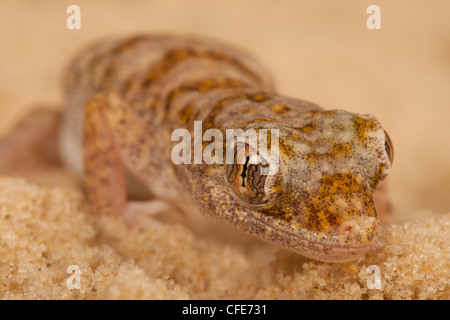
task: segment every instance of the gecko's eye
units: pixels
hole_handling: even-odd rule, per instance
[[[387,154],[391,164],[393,163],[394,157],[394,150],[392,142],[389,136],[385,130],[385,150]]]
[[[249,205],[266,205],[272,202],[276,195],[276,184],[278,175],[268,175],[269,167],[269,163],[259,155],[247,144],[241,143],[235,148],[234,159],[234,164],[226,164],[226,172],[228,184],[230,188],[237,197]]]

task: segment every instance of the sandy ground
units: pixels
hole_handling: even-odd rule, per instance
[[[347,1],[229,1],[134,1],[132,6],[119,1],[1,1],[0,6],[0,136],[6,135],[31,109],[44,105],[57,110],[62,99],[60,80],[65,65],[74,52],[87,43],[102,36],[160,31],[200,34],[234,43],[254,53],[271,71],[281,93],[312,101],[328,109],[343,109],[376,115],[392,138],[395,148],[395,163],[389,181],[394,210],[393,224],[385,227],[379,245],[360,261],[344,264],[319,263],[290,254],[244,237],[241,243],[193,231],[183,225],[160,222],[148,217],[144,228],[130,230],[111,218],[93,219],[83,195],[67,173],[49,169],[28,173],[25,178],[4,176],[0,184],[0,298],[96,299],[101,298],[264,298],[301,299],[309,298],[396,299],[449,299],[450,179],[450,27],[449,1],[376,1],[381,9],[381,30],[368,30],[366,9],[372,2],[355,0]],[[66,9],[71,3],[81,6],[82,30],[68,30]],[[379,266],[381,274],[381,289],[369,289],[367,267],[371,265]],[[66,281],[71,279],[67,269],[71,264],[80,267],[81,289],[69,289]]]

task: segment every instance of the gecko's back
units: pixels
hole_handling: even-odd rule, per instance
[[[130,38],[108,39],[91,45],[74,58],[66,73],[65,82],[65,107],[66,131],[62,140],[63,154],[70,166],[81,176],[83,171],[80,163],[74,163],[81,153],[81,139],[83,127],[84,110],[87,102],[97,92],[105,92],[127,102],[129,107],[139,112],[140,117],[152,122],[152,126],[160,126],[171,131],[177,128],[191,125],[194,118],[198,120],[208,115],[211,105],[188,104],[200,93],[206,93],[210,96],[226,92],[244,91],[250,87],[272,92],[272,83],[262,67],[248,56],[221,43],[183,37],[138,35]],[[78,143],[78,150],[64,150],[71,148]],[[65,139],[77,140],[65,143]]]
[[[342,111],[324,111],[314,104],[276,94],[262,66],[240,51],[220,43],[195,38],[162,36],[138,36],[124,39],[105,41],[89,48],[75,59],[69,68],[66,79],[66,111],[61,143],[64,159],[79,174],[85,173],[88,192],[103,196],[92,196],[93,202],[102,203],[98,210],[118,210],[119,206],[108,203],[107,181],[113,175],[122,182],[121,175],[103,168],[121,166],[148,186],[156,196],[169,199],[191,198],[205,214],[269,241],[308,256],[327,261],[343,261],[358,257],[369,249],[376,238],[379,224],[372,197],[376,185],[389,172],[392,153],[387,136],[376,119]],[[277,171],[268,175],[262,173],[271,161],[259,151],[260,141],[255,145],[226,140],[227,130],[237,130],[263,132],[269,142],[269,151],[278,155]],[[174,161],[174,133],[184,129],[194,140],[180,144],[186,161],[180,164]],[[198,164],[194,156],[199,151],[194,139],[200,139],[200,152],[205,160]],[[231,149],[232,161],[226,161],[226,154]],[[275,131],[277,136],[277,144],[271,143]],[[260,162],[251,162],[258,155]]]

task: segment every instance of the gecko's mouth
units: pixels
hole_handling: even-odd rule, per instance
[[[375,218],[365,219],[365,222],[359,224],[352,220],[350,220],[336,228],[336,233],[326,237],[320,237],[316,234],[312,232],[299,232],[289,231],[288,228],[284,230],[268,223],[252,215],[253,219],[265,229],[270,231],[271,236],[258,236],[262,239],[273,243],[283,248],[319,261],[328,262],[346,262],[358,259],[368,252],[376,242],[376,237],[378,230],[378,225]],[[366,232],[370,230],[370,237],[360,235]]]

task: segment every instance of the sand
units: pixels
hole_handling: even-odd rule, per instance
[[[0,299],[373,299],[450,299],[450,207],[448,199],[450,188],[450,129],[448,123],[450,108],[450,23],[447,15],[450,5],[447,1],[412,3],[408,1],[377,1],[382,11],[382,30],[368,30],[365,25],[367,3],[354,0],[341,4],[335,1],[308,2],[292,1],[228,1],[222,4],[205,1],[136,1],[133,7],[118,1],[76,1],[82,10],[82,30],[70,31],[65,27],[66,7],[71,3],[47,1],[34,2],[22,1],[1,2],[0,14],[2,46],[0,52],[0,136],[6,135],[31,110],[44,106],[58,110],[62,97],[60,79],[64,66],[73,53],[88,42],[105,35],[163,31],[196,33],[234,43],[254,53],[272,72],[280,92],[312,101],[328,109],[343,108],[355,112],[375,114],[389,133],[395,145],[395,162],[389,181],[393,208],[392,223],[384,226],[379,243],[366,256],[357,261],[343,264],[329,264],[306,259],[244,236],[239,237],[231,230],[215,236],[215,226],[205,222],[199,230],[191,228],[179,219],[166,219],[172,212],[163,212],[157,216],[143,216],[138,228],[130,228],[112,217],[99,217],[92,214],[81,188],[68,172],[58,167],[38,165],[20,173],[1,172],[0,187]],[[379,271],[380,287],[373,287],[373,270]]]
[[[450,234],[450,214],[442,215],[425,214],[417,221],[391,225],[385,229],[377,246],[359,261],[341,264],[320,263],[279,250],[270,250],[263,244],[253,245],[251,255],[244,251],[245,243],[240,246],[218,241],[208,241],[181,225],[162,223],[153,218],[145,218],[138,228],[130,228],[112,217],[94,218],[90,213],[82,193],[58,188],[42,188],[18,178],[1,178],[0,183],[0,255],[2,259],[0,266],[0,298],[9,299],[250,299],[450,299],[448,278]],[[371,287],[374,281],[368,278],[375,273],[366,269],[374,265],[378,267],[381,281],[379,289]],[[79,272],[80,288],[74,288],[74,271],[68,268],[75,265]]]

